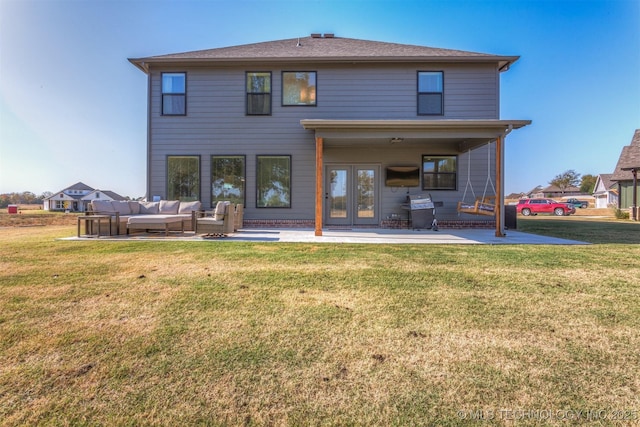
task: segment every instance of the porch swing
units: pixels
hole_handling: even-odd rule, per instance
[[[478,197],[477,198],[470,180],[471,164],[471,149],[468,150],[468,162],[467,181],[462,199],[458,204],[457,210],[459,214],[464,213],[476,215],[495,216],[495,203],[496,205],[495,187],[491,177],[490,169],[491,161],[491,143],[489,143],[487,161],[487,178],[482,196]],[[466,198],[467,192],[469,189],[475,200],[476,201],[467,203]],[[490,183],[494,196],[488,196],[487,192]]]

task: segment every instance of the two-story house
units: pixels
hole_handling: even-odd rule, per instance
[[[222,199],[245,205],[245,225],[314,227],[319,236],[325,226],[391,226],[391,220],[408,216],[402,207],[408,195],[431,194],[433,199],[443,202],[437,213],[440,223],[474,221],[478,218],[457,212],[456,207],[464,193],[483,194],[488,181],[500,202],[495,214],[496,234],[503,234],[504,140],[509,132],[532,123],[528,120],[500,120],[500,74],[508,70],[518,57],[342,38],[328,34],[129,60],[148,75],[148,131],[147,198],[201,200],[206,207]]]

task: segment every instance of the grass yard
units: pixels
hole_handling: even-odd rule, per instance
[[[0,424],[5,425],[450,425],[640,425],[640,244],[621,231],[622,244],[589,230],[589,241],[608,243],[576,246],[389,245],[299,244],[219,242],[157,242],[55,241],[56,237],[75,235],[74,226],[0,228]],[[563,238],[585,233],[555,219],[534,219],[518,222],[522,231],[564,233]]]
[[[519,216],[517,220],[518,231],[592,243],[599,244],[640,244],[640,223],[627,220],[618,220],[611,218],[595,218],[571,216],[545,216],[524,218]]]

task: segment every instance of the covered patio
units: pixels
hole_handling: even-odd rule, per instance
[[[384,146],[391,144],[401,144],[408,146],[420,144],[431,147],[443,148],[455,153],[461,153],[495,141],[495,195],[496,199],[495,218],[495,237],[505,237],[504,214],[504,160],[506,136],[512,131],[531,124],[531,120],[351,120],[306,119],[300,121],[304,129],[314,131],[315,139],[315,236],[323,236],[323,215],[325,148],[330,147],[355,147],[366,148],[373,145]]]

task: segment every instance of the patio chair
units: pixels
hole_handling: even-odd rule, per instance
[[[226,200],[218,202],[214,211],[209,211],[199,212],[196,216],[194,229],[196,234],[203,234],[226,235],[234,232],[235,218],[235,206]]]

